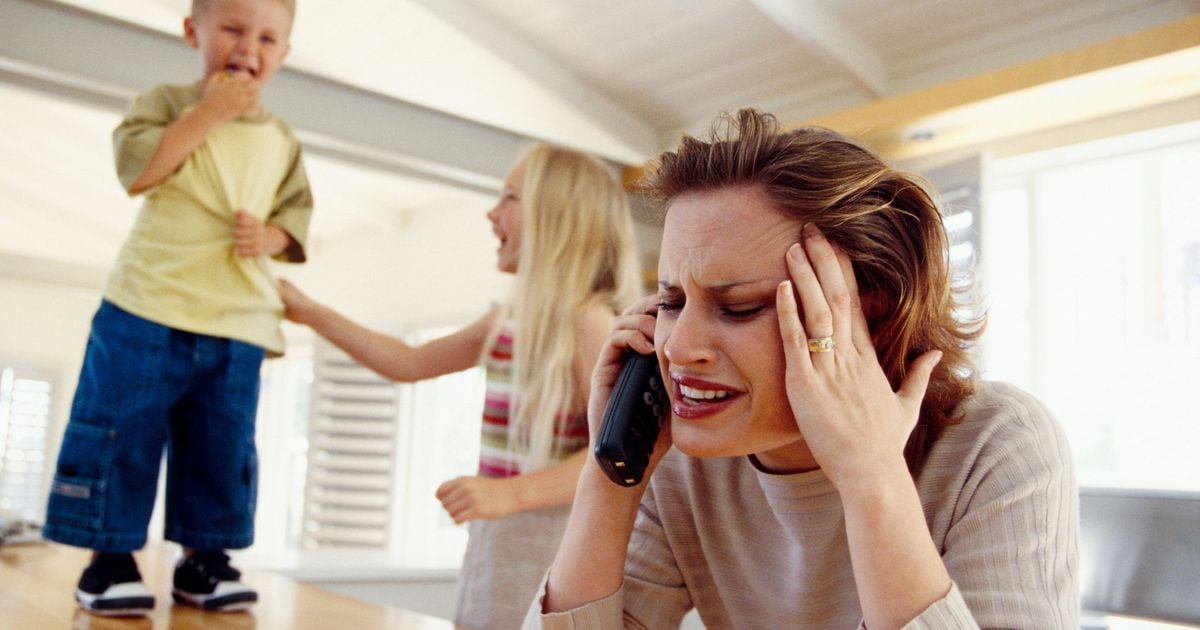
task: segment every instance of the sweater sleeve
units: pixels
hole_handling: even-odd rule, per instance
[[[936,630],[959,629],[967,630],[979,628],[964,600],[956,584],[952,584],[951,588],[946,596],[930,605],[919,616],[903,626],[903,630]],[[859,627],[866,629],[864,625]]]
[[[903,626],[901,630],[943,630],[951,628],[973,629],[978,627],[962,599],[962,596],[954,582],[946,596],[932,604],[916,618]],[[858,624],[858,630],[868,630],[864,620]]]
[[[999,420],[987,423],[982,432],[988,435],[971,439],[978,446],[960,467],[963,483],[943,537],[934,535],[955,588],[910,624],[912,628],[949,628],[970,627],[997,628],[1078,627],[1078,494],[1065,434],[1038,401],[1014,388],[1005,388],[982,413],[994,413]],[[947,446],[956,439],[946,435]],[[972,617],[977,625],[964,622]]]
[[[619,626],[621,615],[622,590],[620,590],[607,597],[584,605],[573,610],[554,613],[541,613],[546,592],[546,580],[544,580],[522,626],[527,630],[580,630],[591,629],[602,630]]]

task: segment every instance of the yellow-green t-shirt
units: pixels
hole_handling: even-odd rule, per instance
[[[284,343],[280,327],[284,308],[264,257],[245,259],[236,253],[233,236],[235,210],[241,209],[286,231],[295,242],[276,259],[303,263],[308,225],[313,205],[298,142],[284,121],[265,111],[261,115],[240,118],[217,126],[176,172],[148,190],[132,230],[119,255],[105,292],[105,299],[136,315],[179,330],[240,340],[263,347],[271,357],[284,353]],[[202,93],[199,85],[159,85],[138,98],[113,134],[117,174],[127,193],[157,148],[164,128],[199,103]]]

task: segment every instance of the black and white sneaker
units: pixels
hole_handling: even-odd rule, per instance
[[[76,600],[83,609],[94,614],[108,616],[144,616],[154,608],[155,598],[143,581],[131,553],[99,553],[82,574],[75,593]]]
[[[230,612],[246,610],[258,599],[257,592],[239,581],[240,572],[229,565],[229,556],[222,551],[197,551],[179,562],[174,571],[173,599],[176,603],[194,606],[207,611]]]

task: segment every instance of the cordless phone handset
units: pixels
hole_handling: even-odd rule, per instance
[[[641,482],[646,469],[663,420],[669,410],[669,403],[656,356],[629,351],[625,355],[625,361],[618,376],[604,414],[594,452],[596,459],[609,478],[616,484],[627,487],[634,486]]]

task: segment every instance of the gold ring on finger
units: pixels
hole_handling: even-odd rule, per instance
[[[824,336],[826,337],[812,338],[807,338],[807,347],[810,352],[815,353],[820,353],[831,352],[835,347],[835,343],[832,336]]]

